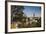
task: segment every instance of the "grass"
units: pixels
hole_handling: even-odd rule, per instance
[[[14,23],[15,24],[11,24],[11,29],[15,29],[16,28],[16,24]]]

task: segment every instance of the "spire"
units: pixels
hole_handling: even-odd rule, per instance
[[[35,13],[33,13],[33,17],[35,17]]]

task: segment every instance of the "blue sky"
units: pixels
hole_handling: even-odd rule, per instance
[[[41,15],[41,7],[39,6],[24,6],[24,10],[22,11],[27,15],[25,16],[32,17],[33,15],[34,12],[35,14],[35,16],[38,17]]]

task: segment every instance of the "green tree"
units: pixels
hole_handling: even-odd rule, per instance
[[[41,27],[41,17],[36,21],[38,21],[37,26]]]
[[[24,7],[22,6],[11,6],[11,15],[12,21],[21,21],[23,17],[23,16],[24,12],[23,14]]]

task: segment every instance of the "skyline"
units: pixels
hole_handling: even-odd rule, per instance
[[[32,17],[34,13],[36,18],[37,17],[41,16],[41,7],[39,6],[24,6],[24,11],[23,9],[24,15],[25,13],[27,17]]]

